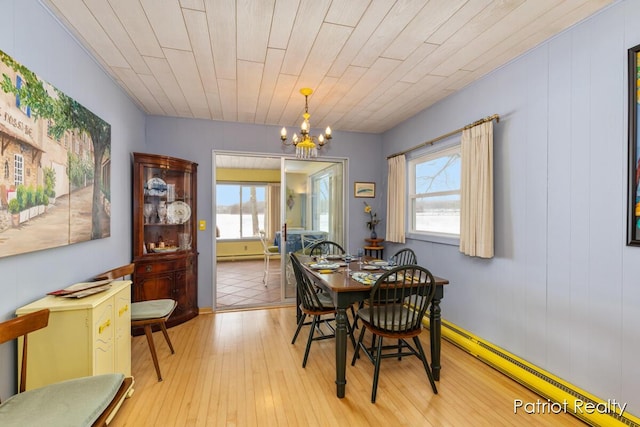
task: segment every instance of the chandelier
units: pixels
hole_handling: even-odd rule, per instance
[[[309,88],[303,88],[299,91],[305,98],[305,108],[303,116],[304,119],[300,128],[301,137],[298,137],[297,132],[293,134],[292,142],[287,143],[287,132],[285,126],[281,130],[281,139],[283,144],[287,146],[292,145],[296,147],[296,157],[302,159],[317,157],[318,148],[319,150],[332,138],[330,126],[326,128],[325,133],[316,137],[309,134],[310,130],[310,125],[309,121],[310,115],[308,112],[308,98],[313,92],[313,90]]]

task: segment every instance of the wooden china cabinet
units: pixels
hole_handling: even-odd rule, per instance
[[[198,315],[197,296],[197,231],[196,227],[197,199],[196,194],[197,172],[197,164],[189,161],[160,155],[133,153],[133,259],[135,266],[132,294],[132,302],[165,298],[171,298],[178,302],[177,307],[167,323],[167,327],[176,326]],[[133,331],[136,335],[142,331]]]

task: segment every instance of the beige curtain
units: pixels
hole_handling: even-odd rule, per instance
[[[461,160],[462,166],[460,228],[460,252],[470,256],[485,258],[492,258],[494,254],[494,230],[493,219],[494,215],[493,198],[493,122],[489,121],[471,128],[463,130],[461,142]]]
[[[344,240],[343,213],[343,198],[343,166],[337,164],[331,167],[332,173],[330,179],[331,190],[330,217],[330,227],[329,234],[331,239],[346,247],[346,244]]]
[[[398,155],[388,159],[388,172],[387,211],[386,234],[385,240],[390,242],[405,243],[405,226],[406,208],[405,204],[406,192],[406,160],[404,155]]]
[[[268,242],[273,242],[275,236],[275,232],[280,229],[281,203],[280,191],[281,187],[280,184],[269,184],[266,199],[266,206],[265,231]]]

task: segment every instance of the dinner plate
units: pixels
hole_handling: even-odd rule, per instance
[[[191,214],[191,210],[188,204],[181,201],[177,201],[172,203],[167,206],[167,219],[169,223],[176,224],[182,224],[189,220]]]
[[[157,177],[155,177],[148,180],[145,185],[145,194],[152,196],[162,196],[166,195],[167,191],[167,185],[165,181]]]
[[[358,282],[364,284],[369,285],[373,285],[381,275],[381,273],[371,273],[359,272],[355,272],[352,274],[352,278]]]
[[[362,268],[364,270],[378,270],[379,268],[378,266],[374,265],[363,265]]]
[[[337,263],[311,263],[313,264],[309,264],[309,267],[313,269],[326,270],[334,270],[340,267],[341,266]]]
[[[338,260],[342,259],[343,256],[339,254],[331,254],[326,256],[326,259],[331,260]]]
[[[370,266],[371,265],[382,266],[387,266],[388,264],[388,262],[383,260],[371,260],[373,261],[369,261]]]

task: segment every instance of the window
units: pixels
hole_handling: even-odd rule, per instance
[[[460,143],[454,146],[431,152],[413,159],[409,163],[409,200],[410,232],[424,234],[459,236],[460,228],[460,192],[461,172]]]
[[[24,163],[23,156],[15,153],[14,158],[14,183],[16,187],[19,185],[24,184],[23,171],[23,167]]]
[[[342,223],[343,207],[342,170],[342,166],[337,164],[329,164],[328,166],[316,173],[309,176],[309,181],[311,192],[309,195],[311,203],[310,205],[311,211],[311,229],[316,230],[324,231],[328,233],[329,239],[341,243],[343,234]]]
[[[311,178],[312,194],[311,205],[312,213],[311,218],[313,230],[319,230],[329,232],[329,216],[331,208],[331,201],[330,197],[331,191],[331,175],[326,173],[312,176]]]
[[[21,101],[19,95],[17,95],[16,98],[16,107],[17,107],[22,111],[29,117],[31,117],[31,113],[30,106],[25,107],[21,106]],[[25,83],[24,83],[22,78],[19,74],[16,77],[16,87],[19,91]]]
[[[216,184],[216,197],[217,201],[216,214],[216,219],[219,230],[221,239],[234,239],[249,238],[258,236],[258,231],[265,228],[266,196],[267,185],[262,184],[250,184]]]

